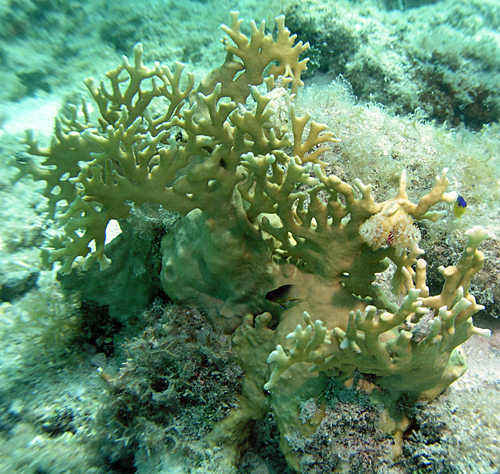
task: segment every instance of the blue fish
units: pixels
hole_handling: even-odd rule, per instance
[[[454,204],[453,209],[454,215],[459,218],[466,212],[467,203],[465,199],[460,195],[459,194]]]

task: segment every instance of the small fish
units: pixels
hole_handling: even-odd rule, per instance
[[[301,300],[298,298],[292,298],[291,294],[294,288],[294,285],[284,285],[280,287],[267,293],[266,298],[269,301],[276,303],[282,307],[282,308],[287,309],[295,304]]]
[[[460,219],[462,215],[466,212],[467,203],[464,198],[460,195],[459,194],[453,206],[453,211],[454,215]]]

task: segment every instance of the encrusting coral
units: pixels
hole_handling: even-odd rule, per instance
[[[468,232],[466,251],[457,265],[441,269],[445,282],[441,295],[430,295],[426,283],[426,265],[419,247],[420,233],[414,221],[441,219],[447,211],[431,209],[439,203],[452,204],[458,196],[447,192],[447,169],[437,178],[433,189],[416,204],[408,199],[404,171],[396,198],[377,204],[369,186],[356,179],[353,186],[326,172],[322,155],[336,138],[308,116],[298,117],[292,103],[308,61],[299,57],[308,48],[286,30],[283,17],[278,17],[276,39],[252,22],[250,38],[242,33],[237,12],[232,14],[232,27],[221,27],[228,37],[223,41],[227,54],[224,64],[196,85],[193,77],[177,62],[172,70],[157,63],[151,69],[142,62],[142,45],[136,45],[132,64],[125,57],[121,66],[107,74],[111,89],[90,79],[86,83],[100,116],[94,121],[87,106],[71,108],[71,116],[57,118],[55,136],[49,148],[41,148],[30,132],[26,141],[31,158],[17,164],[22,173],[44,181],[50,211],[64,231],[51,241],[51,259],[62,261],[61,273],[69,273],[77,257],[85,257],[84,268],[95,260],[105,269],[111,262],[105,253],[106,229],[111,220],[127,221],[133,209],[149,203],[180,215],[174,229],[163,236],[161,280],[164,292],[178,304],[205,309],[215,323],[231,334],[233,353],[245,373],[239,407],[215,427],[206,440],[233,447],[234,460],[254,421],[272,410],[281,433],[281,448],[291,468],[301,472],[297,456],[287,442],[287,435],[294,430],[307,435],[318,426],[319,420],[300,421],[300,402],[314,398],[318,406],[331,377],[347,382],[359,373],[371,381],[372,393],[384,402],[396,422],[391,430],[394,435],[405,426],[393,408],[400,398],[434,398],[462,374],[467,366],[458,346],[473,334],[488,334],[472,325],[472,315],[482,308],[469,293],[470,279],[482,268],[484,257],[476,248],[488,234],[478,226]],[[391,261],[396,268],[391,284],[395,294],[405,296],[400,305],[393,303],[376,283],[377,275],[388,269]]]

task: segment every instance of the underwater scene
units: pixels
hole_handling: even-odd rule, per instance
[[[0,474],[500,474],[500,0],[121,0],[0,0]]]

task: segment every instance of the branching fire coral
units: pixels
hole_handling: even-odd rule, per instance
[[[238,408],[216,426],[207,440],[234,448],[234,460],[254,421],[272,409],[282,436],[281,447],[291,468],[300,472],[300,464],[287,444],[287,433],[314,429],[300,421],[300,400],[320,399],[331,375],[345,381],[355,373],[365,374],[393,402],[403,395],[414,399],[435,396],[462,374],[466,364],[456,348],[473,334],[487,334],[474,327],[471,316],[481,308],[469,293],[470,278],[482,268],[483,258],[477,247],[488,234],[480,228],[471,229],[465,254],[457,265],[441,269],[446,282],[440,295],[430,295],[419,245],[420,233],[413,221],[438,220],[447,212],[433,209],[438,203],[452,204],[457,194],[447,192],[447,169],[437,178],[433,189],[416,204],[409,200],[403,171],[397,197],[377,204],[369,186],[356,179],[353,186],[328,173],[322,156],[335,137],[308,115],[298,116],[293,104],[307,61],[299,56],[308,48],[286,30],[283,17],[278,17],[276,39],[252,22],[250,38],[241,32],[238,14],[233,12],[231,27],[224,26],[226,61],[195,86],[195,79],[177,62],[173,69],[155,63],[151,68],[143,63],[141,45],[135,46],[133,62],[124,57],[122,65],[107,74],[110,86],[89,79],[86,83],[99,114],[95,121],[85,104],[81,113],[73,106],[70,116],[57,118],[55,136],[49,148],[41,148],[30,132],[26,140],[31,158],[18,165],[23,173],[45,181],[50,215],[58,221],[63,233],[51,241],[51,259],[62,261],[61,273],[68,273],[79,257],[85,257],[85,267],[96,260],[103,269],[111,263],[105,252],[106,229],[111,219],[123,222],[144,203],[180,214],[174,229],[163,236],[161,280],[164,292],[180,305],[205,309],[214,323],[232,335],[234,355],[246,372]],[[376,283],[377,275],[387,270],[391,261],[397,267],[392,280],[393,293],[406,297],[398,307]],[[305,313],[306,328],[300,327]]]
[[[401,306],[393,313],[378,311],[375,306],[368,305],[364,311],[359,310],[350,312],[346,329],[336,328],[327,331],[320,318],[313,324],[308,313],[304,312],[305,330],[300,325],[287,336],[293,346],[287,355],[280,344],[268,357],[268,363],[276,363],[270,379],[263,388],[271,389],[284,371],[292,365],[304,361],[312,364],[310,371],[334,370],[346,377],[352,376],[355,370],[377,376],[377,384],[395,396],[402,393],[407,397],[434,398],[466,370],[466,362],[456,348],[473,334],[488,335],[490,331],[473,327],[471,316],[484,307],[476,304],[474,297],[463,293],[468,290],[467,274],[477,265],[481,265],[480,256],[475,253],[477,246],[488,234],[482,229],[477,227],[467,232],[469,239],[466,250],[457,266],[441,269],[446,279],[445,287],[449,293],[447,298],[444,291],[439,297],[429,297],[429,291],[425,284],[425,261],[419,260],[417,264],[417,278],[418,286],[410,289]],[[336,341],[335,351],[329,350],[334,337]]]

